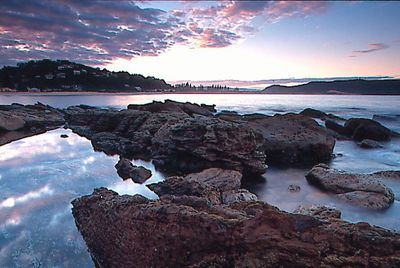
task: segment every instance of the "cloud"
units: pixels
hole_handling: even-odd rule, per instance
[[[323,12],[329,4],[323,1],[314,2],[268,1],[229,1],[221,2],[182,4],[179,9],[166,12],[160,9],[140,6],[143,2],[137,3],[130,1],[101,1],[32,0],[28,1],[16,0],[3,1],[0,11],[0,65],[7,65],[26,60],[46,58],[59,59],[67,59],[86,64],[97,65],[102,65],[119,58],[128,59],[141,56],[155,56],[164,52],[169,48],[177,44],[206,48],[219,48],[229,46],[242,39],[255,33],[258,29],[254,22],[255,17],[263,18],[267,22],[275,22],[287,17],[302,17]],[[196,7],[200,4],[207,7]]]
[[[373,43],[368,45],[368,49],[362,50],[356,50],[352,52],[355,53],[361,54],[375,52],[384,49],[388,48],[389,46],[385,44],[381,43]]]

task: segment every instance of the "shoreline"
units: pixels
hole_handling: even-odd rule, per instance
[[[125,96],[134,95],[197,95],[195,94],[202,95],[290,95],[288,96],[297,95],[302,95],[313,96],[311,95],[319,96],[323,95],[334,96],[400,96],[400,94],[353,94],[349,93],[343,94],[332,94],[320,93],[316,94],[310,93],[277,93],[255,92],[254,91],[248,92],[199,92],[195,91],[185,92],[101,92],[83,91],[79,92],[71,91],[66,91],[64,92],[0,92],[0,96],[13,96],[17,95],[26,96],[77,96],[106,95],[121,95]]]

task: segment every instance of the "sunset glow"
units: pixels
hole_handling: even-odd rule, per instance
[[[106,2],[102,1],[80,2],[48,1],[30,1],[23,4],[15,2],[3,3],[0,21],[0,40],[2,56],[0,65],[12,65],[22,60],[49,58],[67,59],[94,66],[105,67],[115,71],[125,71],[163,78],[171,82],[179,80],[222,80],[227,79],[250,80],[316,77],[329,77],[400,76],[400,33],[397,27],[400,23],[400,2],[345,2],[239,1],[210,2],[194,1],[138,1]]]

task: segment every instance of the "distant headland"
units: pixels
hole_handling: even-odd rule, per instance
[[[193,85],[188,82],[184,82],[174,85],[169,84],[163,79],[156,78],[152,76],[144,76],[140,74],[131,74],[127,72],[116,72],[105,69],[95,68],[66,60],[53,60],[45,59],[43,60],[33,60],[26,62],[18,63],[17,66],[6,66],[0,69],[0,92],[17,92],[22,93],[27,92],[32,93],[43,92],[47,93],[58,92],[56,93],[69,92],[81,93],[88,92],[111,93],[149,93],[153,92],[160,93],[230,93],[285,94],[358,94],[381,95],[400,95],[400,79],[376,79],[372,80],[356,79],[328,81],[312,81],[308,83],[293,86],[279,85],[275,85],[269,86],[262,90],[256,89],[235,88],[224,85],[217,84],[207,85]]]

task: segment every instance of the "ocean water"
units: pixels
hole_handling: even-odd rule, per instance
[[[118,160],[118,156],[108,156],[103,153],[93,151],[90,141],[67,130],[61,128],[46,133],[16,141],[0,147],[0,267],[94,267],[81,236],[75,226],[70,203],[74,198],[91,193],[95,187],[107,187],[123,194],[141,194],[151,198],[158,197],[145,186],[119,179],[114,166]],[[381,123],[400,132],[400,96],[323,96],[301,95],[296,96],[282,95],[235,95],[213,94],[195,95],[191,94],[181,95],[174,94],[162,95],[106,95],[54,96],[33,94],[35,95],[0,95],[0,104],[10,104],[14,102],[32,104],[38,101],[55,107],[64,108],[71,105],[84,104],[121,109],[132,103],[138,104],[169,99],[217,105],[217,110],[232,110],[242,113],[262,113],[271,115],[277,113],[298,112],[308,107],[314,108],[346,118],[355,117],[371,118],[375,115],[380,115]],[[354,207],[308,184],[304,176],[308,170],[291,168],[285,169],[269,168],[264,175],[265,181],[245,186],[257,194],[260,199],[287,211],[292,211],[300,205],[326,205],[340,209],[344,219],[354,222],[364,221],[400,232],[400,181],[384,181],[388,186],[392,188],[396,196],[396,201],[388,210],[376,211]],[[332,167],[351,172],[372,172],[384,170],[400,170],[400,140],[392,140],[379,149],[367,150],[359,148],[353,141],[337,141],[334,151],[337,156],[329,163]],[[155,170],[152,163],[134,159],[134,164],[142,165],[152,170],[153,175],[145,184],[164,180],[163,174]],[[292,193],[287,189],[290,184],[298,184],[301,188],[300,192]],[[60,134],[69,134],[67,139],[60,138]]]

